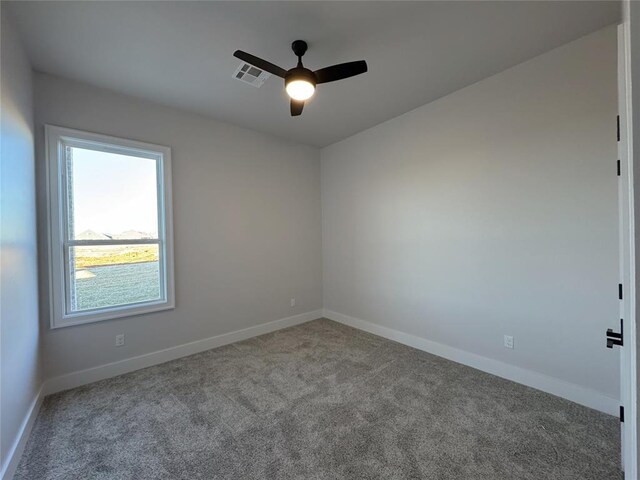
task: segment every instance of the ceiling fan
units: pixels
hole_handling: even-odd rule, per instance
[[[316,85],[344,79],[367,72],[367,63],[363,60],[344,63],[323,68],[314,72],[304,67],[302,63],[302,57],[307,50],[308,46],[304,40],[297,40],[292,43],[291,47],[294,53],[299,59],[296,67],[286,70],[265,60],[239,50],[234,52],[234,56],[254,66],[284,79],[286,92],[291,97],[290,106],[291,116],[299,116],[302,112],[305,102],[315,93]]]

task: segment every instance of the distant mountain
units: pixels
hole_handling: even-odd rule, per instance
[[[148,239],[155,238],[151,234],[144,232],[133,230],[128,230],[119,234],[115,234],[111,237],[114,239]]]
[[[113,238],[105,234],[99,233],[98,233],[92,230],[86,230],[75,236],[77,241],[78,240],[108,240]]]
[[[152,239],[157,237],[152,234],[135,230],[128,230],[117,234],[109,235],[111,234],[98,233],[90,229],[84,231],[76,236],[76,240],[129,240],[133,239],[137,240],[144,239]]]

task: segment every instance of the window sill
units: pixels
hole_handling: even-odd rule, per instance
[[[79,325],[99,322],[113,319],[129,317],[168,310],[176,308],[174,302],[170,302],[162,301],[163,302],[149,303],[133,307],[131,306],[116,307],[104,310],[66,315],[60,319],[54,319],[51,323],[51,329],[56,329]]]

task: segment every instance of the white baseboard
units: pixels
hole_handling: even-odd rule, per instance
[[[323,310],[315,310],[243,329],[176,346],[142,355],[79,371],[52,378],[45,382],[44,393],[46,395],[73,388],[90,383],[166,362],[232,343],[300,324],[320,318]]]
[[[0,477],[1,480],[11,480],[17,468],[21,457],[44,398],[44,386],[41,386],[35,397],[32,401],[19,429],[13,444],[11,446],[7,455],[7,459],[1,470]]]
[[[555,395],[596,410],[618,416],[619,401],[595,391],[555,378],[451,347],[364,320],[325,309],[304,313],[224,334],[107,364],[55,377],[45,381],[32,403],[23,421],[18,435],[8,454],[6,463],[2,467],[0,479],[11,480],[17,466],[45,395],[47,395],[173,360],[260,335],[307,322],[322,317],[395,341],[506,379]]]
[[[65,390],[176,359],[306,322],[322,317],[404,344],[471,367],[569,400],[582,405],[613,415],[618,415],[619,401],[595,391],[546,375],[521,368],[386,327],[371,322],[324,309],[308,312],[240,330],[200,340],[143,355],[52,378],[45,382],[34,399],[22,424],[18,435],[10,450],[0,475],[0,480],[10,480],[14,474],[45,395]]]
[[[608,414],[618,416],[620,401],[593,390],[546,375],[458,349],[357,318],[324,309],[323,317],[412,347],[518,383],[558,396],[582,405]]]
[[[271,332],[304,323],[322,317],[322,310],[315,310],[236,331],[200,340],[139,356],[52,378],[44,382],[30,406],[14,442],[10,449],[5,463],[0,473],[0,480],[9,480],[13,477],[43,400],[46,395],[65,390],[158,364]]]

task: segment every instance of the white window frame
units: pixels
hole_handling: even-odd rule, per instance
[[[48,194],[48,231],[49,265],[50,323],[52,329],[76,325],[90,323],[166,310],[175,308],[173,238],[171,170],[171,149],[168,147],[45,124],[46,159]],[[68,211],[66,201],[66,169],[65,146],[71,146],[152,159],[156,160],[158,212],[158,238],[149,240],[69,240],[68,235]],[[85,245],[118,244],[158,244],[161,296],[160,300],[71,312],[67,298],[70,291],[69,277],[64,270],[69,246]]]

